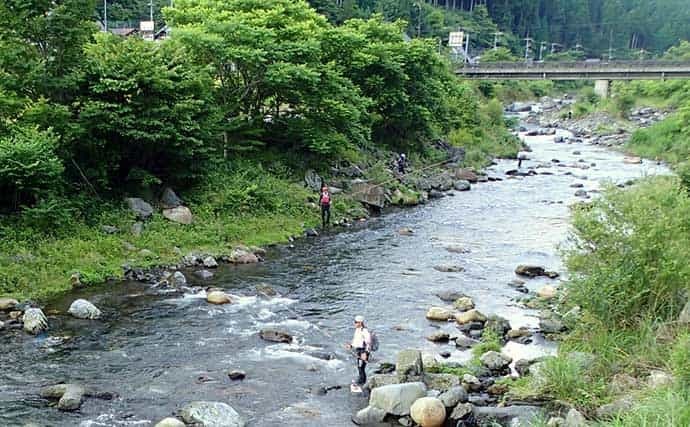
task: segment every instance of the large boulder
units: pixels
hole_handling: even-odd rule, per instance
[[[426,314],[426,318],[429,320],[438,321],[447,321],[453,317],[453,312],[445,308],[439,307],[430,307]]]
[[[158,422],[154,427],[186,427],[185,423],[181,421],[176,418],[168,417]]]
[[[19,303],[16,299],[10,298],[0,298],[0,311],[9,311],[14,310],[14,309]]]
[[[475,306],[473,300],[469,297],[464,296],[466,297],[457,298],[453,304],[455,308],[461,311],[468,311],[474,308]]]
[[[171,277],[171,284],[175,286],[184,286],[188,283],[187,282],[185,275],[181,272],[179,271],[175,271]]]
[[[406,381],[410,378],[419,378],[423,373],[423,360],[421,351],[412,349],[407,349],[399,352],[397,356],[396,367],[396,373],[401,380],[402,381]]]
[[[305,176],[304,180],[307,187],[312,190],[316,192],[320,191],[323,183],[323,179],[313,170],[308,170]]]
[[[473,405],[469,403],[458,403],[455,407],[448,418],[453,421],[459,421],[466,418],[471,414],[473,409]],[[465,424],[458,423],[457,426],[462,426]],[[474,425],[473,423],[469,425]]]
[[[480,342],[476,340],[463,335],[459,336],[455,339],[455,341],[456,347],[460,349],[468,349],[478,344]]]
[[[442,402],[446,408],[452,408],[459,404],[463,402],[467,402],[468,394],[464,387],[460,386],[454,386],[449,389],[441,394],[439,398]]]
[[[562,332],[566,330],[566,326],[564,325],[562,321],[554,317],[544,318],[540,319],[539,324],[541,331],[545,334],[556,334]]]
[[[587,427],[587,422],[584,416],[580,412],[575,409],[570,409],[566,416],[563,427]]]
[[[469,169],[457,169],[454,173],[454,178],[457,179],[467,181],[470,183],[475,183],[478,181],[478,177],[476,173]]]
[[[437,331],[427,336],[427,340],[431,341],[432,342],[448,342],[450,338],[450,337],[449,333],[441,331]]]
[[[76,299],[70,306],[68,312],[73,316],[77,318],[84,319],[99,319],[102,314],[100,310],[94,305],[90,302],[84,299]]]
[[[423,397],[414,402],[410,409],[411,418],[421,427],[439,427],[443,425],[446,415],[446,410],[444,404],[438,398],[430,397]]]
[[[367,406],[359,411],[353,416],[352,421],[357,425],[361,425],[366,426],[383,422],[384,419],[387,414],[385,410],[372,406]]]
[[[596,410],[596,414],[597,418],[604,420],[612,419],[620,415],[630,411],[633,408],[634,404],[633,398],[629,396],[625,396],[613,402],[608,404],[603,405]]]
[[[679,316],[678,321],[679,323],[684,324],[690,324],[690,301],[688,301],[685,305]]]
[[[460,386],[460,378],[456,375],[452,374],[434,373],[424,373],[424,382],[428,388],[434,390],[445,391],[451,389],[451,388]]]
[[[170,221],[186,225],[192,224],[193,220],[193,216],[191,211],[188,207],[182,206],[178,206],[173,208],[165,209],[162,212],[163,216]]]
[[[29,308],[24,312],[23,319],[23,327],[25,331],[31,334],[36,335],[48,329],[48,322],[46,316],[40,308]]]
[[[74,411],[79,409],[83,400],[84,395],[87,391],[81,385],[73,384],[60,384],[52,386],[45,387],[40,391],[41,397],[48,399],[59,399],[58,404],[58,409],[65,411]]]
[[[537,291],[537,296],[542,299],[548,300],[553,299],[556,295],[557,291],[555,287],[550,285],[545,285]]]
[[[288,333],[281,331],[273,329],[264,329],[260,331],[260,338],[266,341],[276,342],[283,343],[291,343],[293,339],[292,335]]]
[[[473,322],[479,322],[483,323],[487,321],[487,317],[476,309],[473,309],[466,312],[456,314],[455,318],[457,323],[462,325]]]
[[[399,384],[400,380],[396,374],[376,374],[369,377],[367,383],[367,388],[372,389],[383,386],[395,384]]]
[[[463,180],[459,180],[454,183],[454,186],[455,190],[460,191],[468,191],[471,189],[471,185],[469,181]]]
[[[492,371],[501,371],[508,367],[512,360],[510,357],[494,351],[488,351],[479,358],[483,365]]]
[[[236,264],[249,264],[258,263],[259,259],[257,255],[246,249],[242,248],[235,248],[232,252],[229,258],[231,263]]]
[[[203,259],[203,263],[204,267],[209,268],[216,268],[218,267],[218,263],[216,259],[212,256],[208,256]]]
[[[207,294],[207,302],[219,305],[232,303],[231,298],[225,292],[219,291],[212,291]]]
[[[426,388],[424,384],[419,381],[414,383],[408,383],[389,385],[376,388],[371,391],[369,405],[383,410],[388,414],[402,416],[410,414],[410,409],[416,400],[426,396]]]
[[[170,187],[166,187],[163,191],[160,200],[162,206],[166,209],[172,209],[180,206],[184,203],[178,196]]]
[[[518,419],[518,425],[529,425],[536,419],[542,415],[542,409],[534,406],[522,405],[518,406],[492,407],[488,406],[477,406],[473,407],[473,414],[476,419],[480,421],[488,421],[490,420],[502,422],[513,422],[510,420]]]
[[[528,265],[519,265],[514,272],[518,275],[527,277],[532,278],[540,276],[545,276],[553,279],[558,277],[558,273],[554,272],[547,271],[544,267],[540,266]]]
[[[352,194],[355,199],[370,206],[372,206],[381,209],[385,206],[386,197],[384,188],[378,185],[374,185],[361,181],[353,181],[351,185]]]
[[[145,220],[151,217],[154,211],[152,206],[144,200],[140,198],[126,198],[125,201],[132,212],[136,215],[138,219]]]
[[[200,401],[194,402],[187,405],[181,410],[180,415],[186,424],[196,425],[202,427],[243,427],[247,424],[238,413],[230,406],[221,402],[207,402]]]
[[[466,295],[460,292],[456,291],[446,290],[448,291],[442,291],[436,294],[436,296],[440,298],[442,301],[447,302],[453,302],[459,299],[460,298],[467,297]]]
[[[485,324],[485,329],[492,331],[501,338],[511,330],[510,322],[506,319],[497,315],[490,315]]]

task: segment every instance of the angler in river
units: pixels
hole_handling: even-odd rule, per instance
[[[351,392],[361,392],[361,386],[366,383],[366,368],[372,347],[372,337],[365,325],[363,316],[357,315],[354,320],[354,325],[355,329],[351,343],[346,344],[346,348],[353,351],[357,361],[358,377],[357,381],[351,385]]]
[[[321,206],[322,226],[324,228],[330,224],[330,214],[331,198],[331,194],[327,186],[323,185],[320,193],[319,202],[320,208]]]

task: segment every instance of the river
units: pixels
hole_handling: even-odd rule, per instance
[[[110,284],[72,293],[47,305],[64,313],[74,299],[85,296],[105,312],[103,321],[76,320],[66,315],[52,316],[50,334],[36,337],[17,331],[0,333],[0,426],[15,426],[32,422],[42,426],[148,426],[173,413],[191,400],[227,401],[254,426],[349,426],[351,413],[364,404],[362,396],[350,394],[346,388],[321,395],[308,393],[315,386],[348,385],[356,370],[341,345],[351,337],[353,315],[363,314],[382,342],[376,360],[394,361],[398,349],[419,348],[436,354],[442,350],[452,351],[451,360],[461,361],[469,357],[451,344],[433,344],[424,338],[439,327],[424,319],[428,307],[443,304],[434,294],[446,290],[458,290],[472,297],[480,311],[509,318],[513,328],[538,326],[537,312],[521,308],[514,299],[524,297],[506,284],[515,278],[513,271],[521,263],[537,264],[564,273],[558,249],[568,236],[569,205],[579,200],[570,184],[583,183],[585,191],[598,190],[602,182],[620,183],[649,174],[666,173],[666,168],[647,161],[639,165],[623,164],[623,155],[594,145],[554,143],[554,136],[524,137],[533,150],[522,168],[545,164],[534,170],[540,175],[473,185],[473,190],[370,220],[368,226],[270,249],[267,262],[255,266],[221,267],[212,283],[238,296],[236,304],[212,307],[201,295],[160,294],[139,283]],[[87,399],[78,413],[62,413],[37,396],[41,386],[63,381],[81,383],[118,394],[112,401]],[[505,350],[517,358],[556,351],[554,345],[538,339],[531,345],[510,344]],[[259,329],[273,326],[295,334],[295,344],[266,343],[257,336]],[[256,296],[255,286],[264,282],[282,293],[280,298],[267,299]],[[504,172],[517,166],[514,161],[499,161],[488,174],[505,178]],[[225,373],[234,368],[246,370],[246,380],[232,383]],[[441,273],[432,267],[441,264],[462,265],[463,273]],[[305,354],[314,350],[336,354],[335,360],[325,360]],[[526,283],[532,291],[553,280],[539,278]],[[401,236],[396,231],[404,226],[414,229],[413,236]],[[467,253],[453,253],[444,249],[450,245],[466,248]],[[586,169],[560,166],[551,159],[559,159],[561,165],[594,165]],[[453,324],[440,326],[451,333]]]

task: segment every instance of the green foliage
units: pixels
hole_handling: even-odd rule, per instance
[[[648,128],[640,129],[635,131],[626,147],[627,149],[640,156],[655,159],[660,159],[668,162],[672,164],[678,164],[687,161],[690,157],[690,128],[682,114],[676,114]],[[681,172],[685,178],[684,171],[688,168],[683,168]]]
[[[508,48],[502,47],[497,47],[496,49],[486,50],[483,55],[482,53],[481,60],[482,63],[489,62],[513,62],[519,60]]]
[[[501,336],[493,330],[484,330],[480,343],[476,345],[472,348],[472,352],[475,358],[481,357],[484,353],[491,351],[500,352],[502,347]]]
[[[670,363],[675,379],[681,386],[686,388],[690,387],[690,335],[686,332],[677,337],[675,344],[671,350],[670,357]]]
[[[657,178],[642,183],[635,188],[625,191],[610,188],[605,191],[605,197],[594,202],[589,207],[576,209],[573,222],[574,230],[573,249],[568,254],[567,264],[573,276],[569,288],[569,299],[592,316],[612,328],[636,327],[647,319],[671,320],[675,318],[684,304],[683,294],[688,288],[690,269],[683,260],[687,258],[690,239],[690,223],[684,213],[690,206],[690,200],[686,191],[681,188],[675,179]]]
[[[593,376],[591,371],[586,370],[583,366],[573,359],[566,356],[547,358],[540,367],[538,375],[530,377],[528,390],[542,396],[547,396],[551,399],[559,401],[569,402],[585,412],[591,411],[606,400],[606,384],[603,378]]]
[[[214,150],[211,138],[216,118],[211,100],[212,81],[204,68],[191,63],[186,52],[170,44],[153,44],[134,38],[124,39],[109,35],[99,35],[94,43],[87,45],[83,76],[85,91],[76,107],[79,127],[70,139],[70,150],[89,178],[104,187],[121,184],[132,169],[139,168],[165,180],[185,180],[196,175],[202,163]]]
[[[186,46],[196,62],[210,66],[219,85],[216,96],[225,121],[231,121],[237,116],[253,118],[254,130],[257,125],[264,128],[259,137],[255,131],[251,138],[292,149],[306,148],[322,154],[333,154],[348,148],[351,144],[362,145],[369,140],[368,101],[351,81],[343,76],[340,69],[325,57],[320,47],[321,39],[329,27],[326,21],[303,1],[274,0],[269,2],[254,0],[236,0],[225,2],[180,0],[173,7],[165,10],[166,17],[176,28],[176,42]]]
[[[631,412],[622,415],[610,422],[602,423],[602,427],[607,427],[672,426],[685,426],[690,425],[690,394],[687,387],[676,387],[674,388],[665,388],[654,390],[637,403]]]
[[[30,205],[38,201],[41,197],[59,190],[63,171],[63,164],[56,155],[57,139],[51,131],[40,131],[34,128],[20,128],[14,129],[14,133],[6,137],[0,138],[0,203],[13,209],[21,205]]]

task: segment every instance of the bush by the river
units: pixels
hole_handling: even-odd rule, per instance
[[[562,341],[558,358],[546,360],[530,381],[517,383],[516,393],[535,393],[571,403],[586,413],[593,414],[596,407],[614,400],[622,393],[634,393],[635,406],[632,412],[607,425],[618,426],[647,425],[686,425],[690,416],[688,394],[690,355],[688,336],[677,320],[690,294],[690,265],[687,261],[690,257],[690,195],[676,177],[647,178],[630,189],[608,188],[601,197],[588,205],[580,205],[574,210],[573,233],[565,258],[571,275],[567,285],[564,312],[576,306],[581,307],[581,315],[570,320],[571,333]],[[673,374],[673,383],[656,389],[644,387],[650,373],[656,370]],[[622,391],[612,386],[620,375],[632,376],[636,386],[624,386]],[[592,358],[584,366],[581,358],[567,356],[574,351]]]

